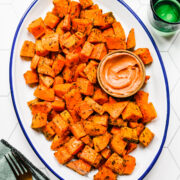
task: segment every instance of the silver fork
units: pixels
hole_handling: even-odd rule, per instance
[[[17,156],[14,152],[10,151],[9,153],[5,155],[5,157],[8,163],[16,178],[17,179],[18,179],[27,174],[31,174],[27,166],[26,167],[24,162],[23,164],[22,162]]]

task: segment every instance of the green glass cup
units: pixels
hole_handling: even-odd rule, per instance
[[[180,30],[180,0],[150,0],[150,7],[148,11],[148,17],[151,24],[154,28],[162,32],[169,33],[177,31],[179,28]]]

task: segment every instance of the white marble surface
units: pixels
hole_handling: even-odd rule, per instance
[[[170,38],[166,38],[158,36],[151,27],[148,22],[147,17],[146,10],[148,6],[149,0],[125,0],[126,3],[130,5],[133,10],[137,13],[146,25],[150,31],[154,38],[161,52],[163,59],[167,72],[170,87],[171,103],[171,109],[170,122],[168,134],[166,142],[161,155],[156,164],[148,175],[145,179],[148,180],[155,180],[159,179],[168,180],[180,180],[180,108],[179,110],[180,104],[180,34],[179,32]],[[26,9],[32,0],[0,0],[0,18],[1,22],[0,35],[0,80],[1,84],[0,89],[0,111],[1,115],[0,138],[4,138],[18,149],[23,153],[39,168],[52,180],[56,180],[57,179],[41,162],[35,154],[29,145],[21,130],[16,117],[14,111],[11,100],[8,80],[9,78],[9,55],[14,34],[17,24]]]

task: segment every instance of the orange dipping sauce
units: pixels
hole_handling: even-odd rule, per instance
[[[120,95],[125,96],[131,95],[134,92],[138,90],[142,87],[142,85],[144,82],[145,75],[144,70],[142,65],[138,59],[134,56],[129,53],[124,52],[122,53],[113,53],[106,57],[106,59],[101,63],[100,70],[100,80],[105,90],[109,92],[118,96]]]

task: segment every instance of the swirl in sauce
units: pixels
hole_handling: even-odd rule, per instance
[[[127,53],[117,53],[109,56],[107,58],[102,64],[100,72],[101,81],[105,88],[106,89],[110,92],[114,94],[121,95],[126,95],[130,94],[139,88],[139,87],[142,83],[143,79],[143,71],[142,67],[140,63],[134,56]]]

